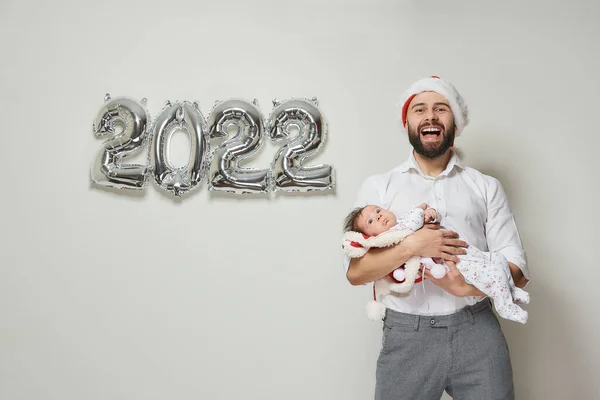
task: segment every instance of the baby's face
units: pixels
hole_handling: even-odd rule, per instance
[[[375,236],[391,228],[397,223],[396,216],[390,211],[377,206],[369,205],[364,208],[362,212],[357,216],[356,225],[359,231],[370,236]]]

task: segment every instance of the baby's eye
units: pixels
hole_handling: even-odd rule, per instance
[[[381,210],[377,209],[379,210],[376,210],[376,213],[380,213]]]
[[[373,221],[371,218],[368,222],[368,224],[371,224]]]

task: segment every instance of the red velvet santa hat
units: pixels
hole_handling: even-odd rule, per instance
[[[468,113],[468,107],[463,98],[450,82],[433,75],[432,77],[424,78],[413,83],[407,91],[402,95],[400,103],[402,106],[402,127],[405,127],[408,108],[411,102],[416,95],[425,91],[432,91],[438,93],[446,98],[453,113],[456,127],[455,136],[459,136],[462,131],[469,122]]]

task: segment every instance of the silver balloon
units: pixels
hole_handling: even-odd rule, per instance
[[[145,145],[150,116],[145,107],[146,99],[139,102],[129,98],[122,97],[113,99],[107,93],[105,101],[94,122],[93,127],[94,134],[99,137],[109,136],[91,167],[91,179],[98,185],[123,189],[143,189],[147,184],[151,171],[149,166],[134,164],[123,164],[122,161],[124,157],[137,153]],[[122,128],[119,132],[118,127]]]
[[[262,115],[256,104],[256,100],[252,103],[238,99],[231,99],[226,101],[218,103],[211,112],[208,119],[208,131],[211,139],[227,137],[232,136],[217,147],[212,155],[209,178],[209,190],[222,191],[238,194],[247,194],[264,193],[268,191],[268,170],[240,167],[240,162],[256,153],[261,148],[264,131],[264,125]]]
[[[155,182],[162,188],[177,196],[187,193],[201,182],[205,173],[205,162],[209,149],[207,136],[206,123],[196,103],[192,104],[186,101],[172,104],[168,101],[162,112],[157,118],[152,131],[153,136],[150,156],[154,171]],[[169,144],[173,134],[176,130],[182,130],[187,132],[190,139],[191,152],[187,166],[175,168],[169,160]]]
[[[306,159],[317,154],[325,142],[327,134],[327,124],[318,106],[316,98],[310,100],[302,99],[293,99],[282,102],[274,101],[274,108],[267,122],[269,136],[273,141],[285,143],[277,153],[272,163],[271,174],[275,190],[293,192],[323,191],[335,187],[335,177],[333,168],[329,165],[317,165],[309,166],[303,165]]]

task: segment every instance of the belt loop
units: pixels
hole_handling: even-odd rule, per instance
[[[414,330],[417,331],[419,330],[420,316],[416,315],[415,318],[414,326]]]
[[[466,310],[468,314],[470,323],[473,324],[474,324],[474,320],[472,307],[467,307]]]

